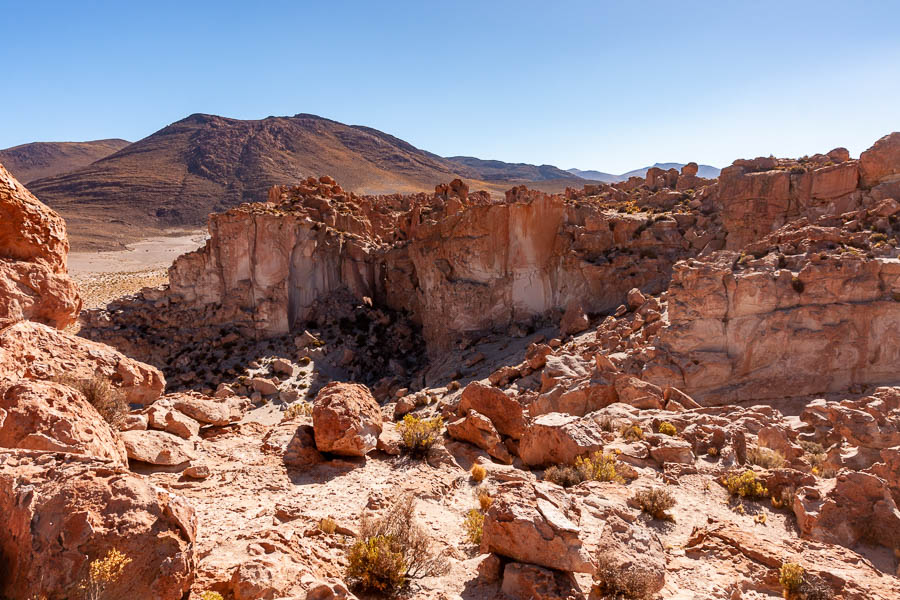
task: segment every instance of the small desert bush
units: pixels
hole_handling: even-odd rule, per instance
[[[606,481],[613,481],[619,483],[624,483],[624,478],[616,472],[616,455],[612,453],[605,453],[601,451],[597,451],[589,456],[583,457],[578,457],[575,462],[575,467],[580,473],[583,480]]]
[[[820,577],[814,576],[806,572],[801,583],[798,592],[798,597],[804,600],[833,600],[835,596],[830,586]]]
[[[616,421],[609,415],[601,415],[597,421],[597,423],[601,431],[608,432],[614,432],[616,427]]]
[[[650,514],[654,519],[669,520],[673,518],[666,512],[675,506],[676,502],[674,495],[664,488],[651,488],[637,491],[631,499],[639,506],[643,512]]]
[[[312,416],[312,403],[300,401],[294,403],[283,412],[283,420],[289,420],[306,416]]]
[[[754,446],[747,449],[747,459],[750,463],[766,469],[775,469],[782,468],[785,464],[785,458],[780,452],[767,448],[759,446]]]
[[[488,490],[484,489],[479,490],[477,495],[479,503],[481,510],[485,512],[489,509],[493,502],[493,498]]]
[[[601,481],[611,481],[624,484],[624,478],[616,471],[616,455],[612,453],[605,453],[601,451],[597,451],[590,455],[576,458],[575,465],[558,465],[550,467],[544,471],[544,480],[548,481],[567,488],[588,480]]]
[[[575,467],[566,465],[554,465],[545,470],[544,475],[544,480],[551,482],[566,488],[576,485],[584,480],[580,473]]]
[[[443,419],[439,417],[424,419],[407,414],[397,426],[404,448],[412,454],[421,455],[427,454],[431,448],[440,438],[443,427]]]
[[[487,474],[485,467],[477,464],[473,464],[470,473],[471,478],[476,482],[480,482],[484,480]]]
[[[200,595],[200,600],[224,600],[223,596],[219,593],[214,591],[205,591]]]
[[[320,520],[319,525],[319,529],[325,533],[330,535],[334,533],[337,527],[337,522],[333,519],[329,517],[325,517]]]
[[[76,390],[82,394],[90,404],[94,407],[107,423],[114,426],[119,425],[129,411],[129,407],[121,390],[112,385],[109,379],[97,376],[89,378],[80,378],[69,376],[56,377],[55,381]]]
[[[105,598],[107,588],[119,581],[125,569],[133,560],[117,549],[110,549],[104,557],[93,560],[89,565],[88,574],[79,587],[83,593],[85,600],[99,600]]]
[[[790,599],[795,598],[803,581],[804,573],[803,567],[795,563],[786,562],[782,564],[779,573],[779,582],[783,589],[783,594],[785,598]]]
[[[661,434],[672,436],[677,436],[677,428],[671,423],[667,421],[664,421],[659,424],[658,431]]]
[[[384,516],[376,519],[364,514],[361,519],[359,536],[350,548],[348,555],[347,579],[360,589],[388,594],[398,591],[408,579],[423,576],[441,575],[447,571],[447,563],[425,530],[414,521],[415,501],[413,495],[407,494],[400,497]]]
[[[635,441],[642,440],[645,434],[639,424],[626,424],[620,429],[620,434],[623,439],[627,441]]]
[[[721,483],[728,489],[731,494],[745,498],[758,498],[768,496],[768,490],[759,479],[757,475],[754,471],[748,469],[741,473],[734,473],[724,476]]]
[[[615,561],[610,555],[601,554],[598,558],[598,567],[594,576],[594,584],[596,590],[602,598],[645,600],[651,598],[654,592],[654,583],[649,573],[633,566],[623,569],[614,567]]]
[[[484,513],[478,509],[470,509],[466,515],[463,525],[466,532],[466,537],[469,542],[477,545],[481,543],[483,531]]]
[[[348,557],[347,578],[358,587],[364,590],[390,594],[402,588],[406,581],[407,564],[403,554],[397,548],[396,541],[390,536],[379,535],[363,539],[358,539],[350,548]]]

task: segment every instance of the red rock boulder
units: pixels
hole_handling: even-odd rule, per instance
[[[382,429],[382,416],[380,407],[367,387],[360,384],[333,382],[321,389],[313,402],[313,424],[316,446],[319,451],[348,456],[363,456],[375,448]]]
[[[44,382],[24,381],[10,387],[0,394],[0,409],[6,416],[0,420],[0,447],[72,453],[86,455],[109,460],[118,466],[127,466],[127,459],[124,445],[117,435],[96,410],[81,394],[64,385]]]
[[[196,518],[190,505],[180,497],[154,488],[138,476],[107,462],[80,455],[14,450],[0,453],[0,511],[4,522],[0,532],[0,595],[11,600],[26,600],[37,597],[57,599],[81,597],[78,587],[87,572],[90,562],[105,557],[110,550],[116,549],[130,559],[119,580],[107,589],[106,598],[152,598],[160,600],[180,600],[190,588],[194,566],[193,545],[196,532]]]

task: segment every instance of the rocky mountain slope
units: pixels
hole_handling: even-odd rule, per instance
[[[34,142],[0,150],[0,162],[20,181],[27,185],[38,179],[50,177],[79,169],[108,156],[128,146],[130,142],[120,139],[107,139],[84,142]]]
[[[11,525],[0,531],[0,596],[69,598],[95,564],[106,568],[106,597],[311,600],[389,597],[465,599],[892,599],[900,596],[900,383],[892,367],[900,353],[900,133],[893,133],[853,160],[843,148],[801,160],[766,158],[735,161],[716,181],[697,177],[698,166],[649,170],[645,178],[548,194],[515,186],[502,200],[453,180],[428,194],[358,196],[326,176],[269,189],[265,202],[245,204],[211,217],[207,247],[176,260],[168,284],[81,314],[81,338],[13,315],[0,332],[0,509]],[[131,403],[101,418],[94,393],[59,375],[95,372]],[[0,240],[6,262],[28,262],[30,244],[10,234]],[[43,208],[21,223],[21,231],[36,232],[54,216]],[[64,249],[40,260],[58,264]]]

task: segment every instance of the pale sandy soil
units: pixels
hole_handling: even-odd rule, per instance
[[[68,258],[68,268],[70,276],[78,285],[86,309],[104,306],[115,298],[134,293],[145,287],[154,287],[168,282],[167,269],[178,256],[196,249],[204,244],[207,236],[206,231],[198,230],[171,236],[158,236],[145,239],[130,245],[125,250],[102,252],[71,252]]]

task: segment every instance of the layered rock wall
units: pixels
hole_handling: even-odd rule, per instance
[[[172,301],[215,308],[214,321],[238,323],[264,337],[297,330],[309,316],[315,301],[339,288],[410,315],[423,326],[429,346],[441,347],[462,336],[511,326],[578,303],[590,313],[613,309],[627,290],[637,286],[656,293],[665,288],[673,263],[691,247],[678,220],[670,217],[624,214],[561,196],[513,190],[505,202],[492,203],[483,195],[420,194],[416,197],[357,197],[343,194],[335,184],[325,182],[314,188],[274,189],[278,202],[247,205],[210,218],[210,240],[203,249],[178,259],[170,271]],[[634,263],[642,256],[641,269]]]

